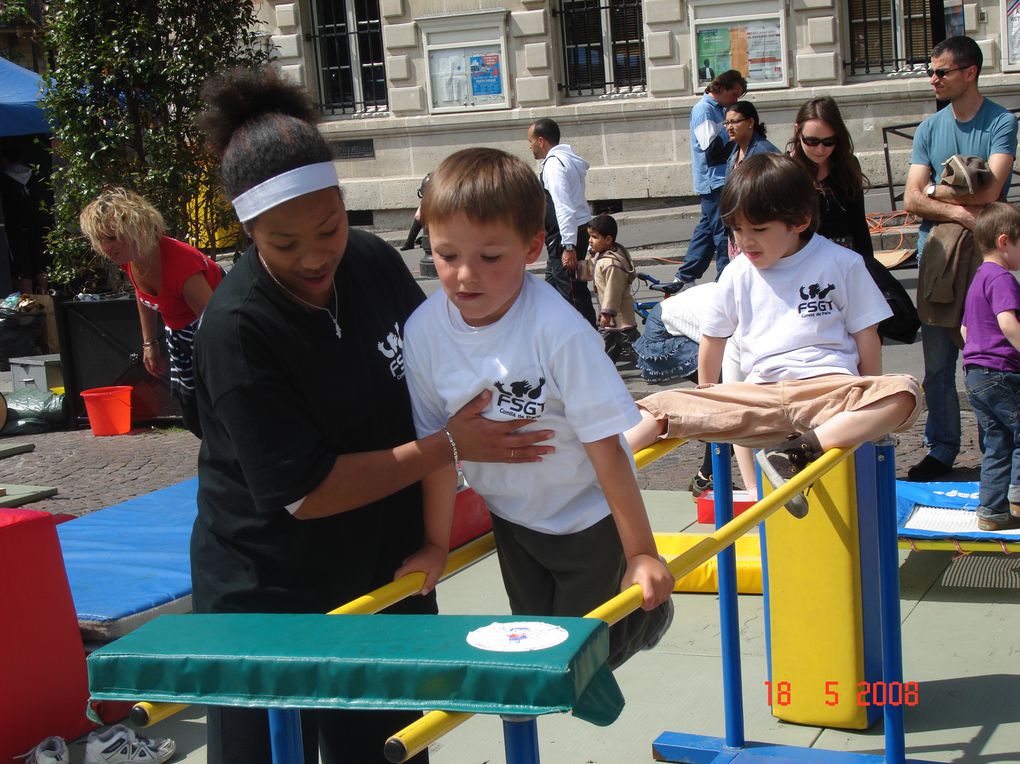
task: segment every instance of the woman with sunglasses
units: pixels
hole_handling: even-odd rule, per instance
[[[827,96],[810,99],[802,105],[796,116],[793,136],[787,147],[789,152],[814,178],[819,197],[819,223],[817,231],[823,236],[868,258],[874,255],[870,232],[866,220],[864,201],[864,187],[868,182],[854,153],[852,141],[835,100]]]

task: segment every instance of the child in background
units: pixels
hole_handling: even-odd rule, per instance
[[[719,279],[718,293],[701,323],[698,389],[659,392],[638,402],[643,422],[626,435],[634,451],[664,437],[713,440],[768,449],[758,455],[759,465],[776,487],[831,447],[852,447],[894,431],[904,431],[916,420],[920,390],[915,379],[903,374],[881,375],[881,347],[876,325],[892,312],[857,254],[812,233],[818,203],[811,179],[791,157],[769,153],[748,157],[734,171],[723,190],[720,209],[725,225],[732,229],[741,256],[733,260]],[[717,384],[727,339],[731,336],[737,339],[745,382]],[[807,511],[802,495],[786,505],[796,515]]]
[[[630,256],[625,247],[617,242],[618,227],[614,218],[607,214],[599,214],[588,223],[590,257],[583,261],[584,267],[579,267],[579,278],[594,281],[600,307],[599,328],[604,337],[606,354],[615,362],[620,356],[623,350],[639,338],[631,293],[631,285],[635,278],[635,270]]]
[[[974,242],[983,257],[967,293],[962,321],[964,339],[963,360],[967,393],[984,437],[977,516],[979,530],[992,531],[1020,527],[1020,374],[1020,322],[1016,316],[1020,306],[1020,286],[1011,272],[1020,269],[1020,210],[1006,203],[996,202],[986,206],[979,215],[973,229]]]
[[[498,420],[525,419],[554,432],[555,451],[540,460],[508,466],[463,462],[463,474],[491,511],[500,569],[514,615],[582,616],[634,583],[642,587],[644,607],[611,627],[609,665],[616,667],[637,650],[654,646],[671,623],[673,577],[658,556],[630,457],[621,433],[640,419],[624,383],[602,350],[599,337],[575,309],[551,287],[525,270],[543,251],[545,198],[537,177],[523,161],[496,149],[474,148],[453,153],[433,174],[422,201],[422,221],[429,229],[435,263],[442,286],[410,317],[405,328],[404,357],[416,428],[421,433],[444,430],[448,410],[490,389],[493,397],[483,416]],[[453,466],[424,480],[427,542],[395,575],[424,571],[427,591],[438,578],[445,561],[457,476]]]

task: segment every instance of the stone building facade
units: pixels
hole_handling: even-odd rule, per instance
[[[756,103],[773,142],[782,147],[790,137],[795,110],[808,97],[829,93],[839,101],[864,167],[875,186],[888,183],[883,139],[888,137],[891,177],[901,183],[909,155],[911,127],[887,135],[884,128],[917,123],[936,108],[924,67],[932,40],[963,32],[978,40],[986,59],[980,82],[983,93],[1010,108],[1020,107],[1020,11],[1008,16],[1010,0],[878,0],[498,0],[264,0],[261,10],[284,73],[307,87],[323,108],[322,130],[335,149],[349,210],[374,212],[376,225],[405,224],[421,178],[454,150],[469,145],[496,146],[530,159],[525,132],[533,119],[550,116],[560,124],[564,140],[590,162],[589,199],[618,200],[624,210],[664,205],[692,194],[688,120],[709,76],[732,66],[750,75],[749,99]]]

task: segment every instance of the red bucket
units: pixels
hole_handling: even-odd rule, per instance
[[[98,388],[82,391],[81,395],[84,400],[91,429],[94,435],[99,436],[126,434],[131,430],[131,386],[115,386]]]

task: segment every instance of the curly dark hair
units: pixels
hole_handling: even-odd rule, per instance
[[[221,159],[221,172],[224,189],[229,197],[233,198],[270,178],[298,167],[332,160],[332,151],[315,125],[317,114],[307,92],[299,86],[283,79],[273,67],[237,68],[216,76],[207,82],[202,92],[208,108],[199,116],[199,125],[205,134],[208,145]]]

